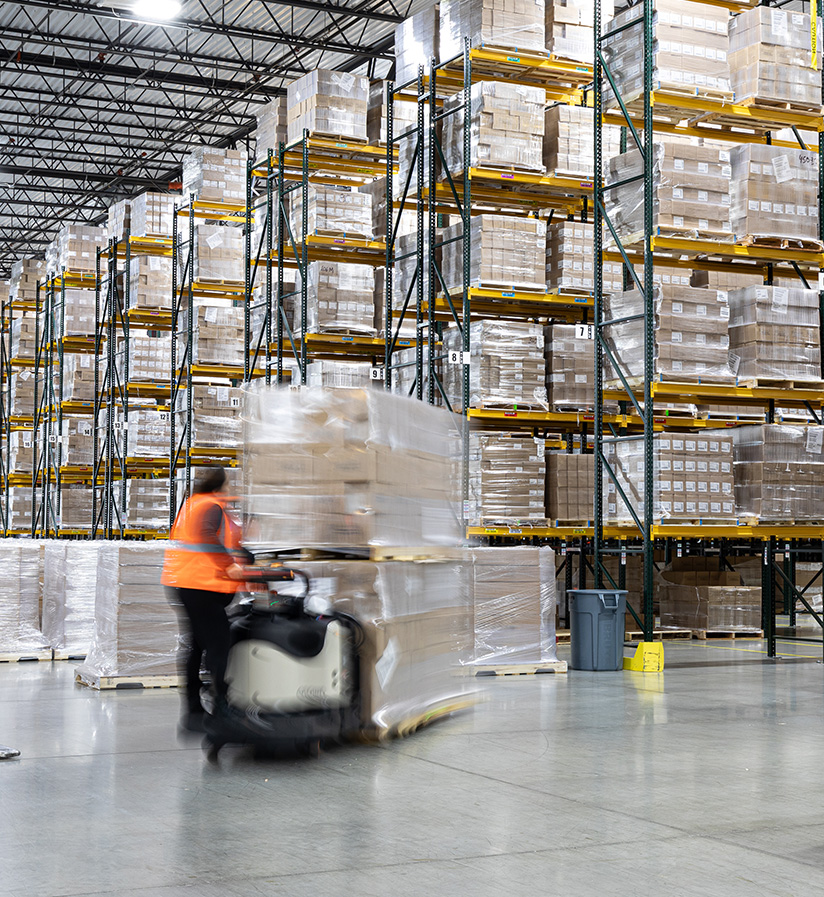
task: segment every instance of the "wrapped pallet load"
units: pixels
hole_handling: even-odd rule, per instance
[[[97,556],[102,543],[79,541],[51,541],[45,545],[44,566],[42,621],[43,633],[55,653],[55,659],[77,659],[85,657],[90,649],[94,633],[96,580],[98,571]]]
[[[50,656],[49,646],[41,630],[40,611],[44,548],[44,542],[26,540],[2,539],[0,545],[4,574],[0,583],[0,657],[16,660],[29,657],[44,658]]]
[[[492,432],[470,433],[469,454],[469,496],[464,510],[471,526],[497,522],[546,526],[545,484],[546,474],[545,439],[524,435]]]
[[[545,29],[545,0],[445,0],[441,0],[440,56],[442,60],[447,60],[463,52],[465,38],[474,47],[512,48],[525,52],[546,53]]]
[[[246,193],[247,155],[245,149],[220,149],[216,147],[204,146],[197,149],[183,158],[183,195],[187,200],[192,194],[199,201],[240,204],[245,203]]]
[[[366,77],[325,69],[317,69],[290,83],[287,88],[287,130],[289,143],[300,140],[306,131],[311,136],[367,142],[367,112],[369,93],[369,82]]]
[[[439,54],[439,40],[440,34],[439,9],[436,3],[416,13],[397,25],[395,31],[395,58],[396,62],[395,83],[399,85],[408,83],[417,78],[419,67],[423,66],[424,73],[428,73],[433,57],[437,62]]]

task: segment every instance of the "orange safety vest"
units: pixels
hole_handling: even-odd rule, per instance
[[[172,527],[169,546],[166,550],[161,580],[162,584],[175,587],[227,593],[234,593],[240,584],[226,576],[226,571],[235,561],[231,551],[240,547],[241,530],[225,512],[226,497],[215,493],[195,494],[184,503]],[[225,550],[218,549],[213,544],[202,542],[203,518],[216,503],[223,510],[223,520],[219,534]]]

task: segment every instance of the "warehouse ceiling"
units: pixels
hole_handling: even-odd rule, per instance
[[[117,199],[149,189],[165,190],[180,177],[182,157],[196,145],[240,146],[255,128],[255,116],[262,105],[284,91],[286,83],[315,68],[326,67],[388,77],[392,65],[395,24],[433,0],[186,0],[171,21],[150,21],[137,14],[137,0],[4,0],[0,5],[0,275],[5,278],[14,259],[40,255],[63,222],[102,222],[107,207]]]

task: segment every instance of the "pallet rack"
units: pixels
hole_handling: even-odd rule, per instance
[[[797,251],[658,236],[653,229],[653,142],[656,131],[740,142],[771,142],[772,131],[792,126],[801,146],[800,128],[819,133],[819,236],[824,238],[824,127],[820,118],[809,114],[724,103],[712,98],[653,90],[654,0],[644,0],[637,5],[638,16],[630,25],[643,25],[643,96],[633,105],[624,102],[602,48],[613,32],[603,27],[600,3],[596,3],[594,23],[596,44],[594,74],[595,139],[595,167],[594,208],[596,269],[595,326],[596,405],[595,424],[595,519],[592,534],[595,583],[600,587],[606,578],[615,585],[604,564],[605,553],[615,551],[615,537],[630,539],[643,550],[643,607],[640,615],[632,610],[642,629],[645,642],[653,639],[654,548],[663,543],[667,551],[688,541],[701,550],[717,552],[722,566],[729,551],[760,549],[762,560],[762,621],[771,658],[776,655],[776,573],[788,597],[808,603],[792,582],[793,555],[821,554],[823,530],[818,526],[768,526],[658,525],[653,518],[653,440],[655,429],[655,398],[753,404],[764,409],[766,422],[774,421],[776,403],[804,408],[820,423],[823,395],[818,390],[787,390],[655,382],[653,366],[654,313],[652,272],[656,258],[666,258],[666,264],[743,271],[761,268],[768,284],[779,266],[795,271],[805,284],[824,266],[824,254],[817,251]],[[609,218],[604,199],[602,128],[605,123],[619,124],[629,132],[626,143],[637,149],[643,159],[644,231],[641,250],[624,248]],[[630,385],[606,343],[610,325],[603,315],[603,263],[610,260],[623,262],[626,274],[643,293],[645,346],[643,385]],[[641,420],[645,460],[644,513],[637,512],[621,489],[605,455],[605,446],[630,437],[624,428],[615,428],[603,413],[605,400],[619,400]],[[603,488],[606,476],[611,479],[636,523],[627,534],[604,525]],[[605,357],[619,373],[624,389],[608,392],[603,381]],[[605,79],[617,97],[619,109],[605,114],[602,99]],[[669,113],[670,123],[662,125],[653,113],[662,106],[682,112],[688,126],[677,124],[678,114]],[[751,3],[701,1],[737,12],[753,7]],[[611,232],[618,253],[606,253],[603,242],[605,227]],[[777,541],[786,543],[779,561]]]

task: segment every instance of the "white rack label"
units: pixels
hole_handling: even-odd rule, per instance
[[[586,324],[575,324],[575,335],[576,339],[583,339],[594,340],[594,325]]]
[[[230,399],[230,407],[235,408],[239,408],[241,405],[241,400],[239,396],[231,396]]]
[[[465,352],[458,350],[450,350],[448,353],[448,363],[460,365],[461,364],[466,365],[470,365],[471,356],[470,352]]]
[[[378,381],[385,380],[385,375],[384,368],[380,366],[372,366],[370,373],[371,380]]]

